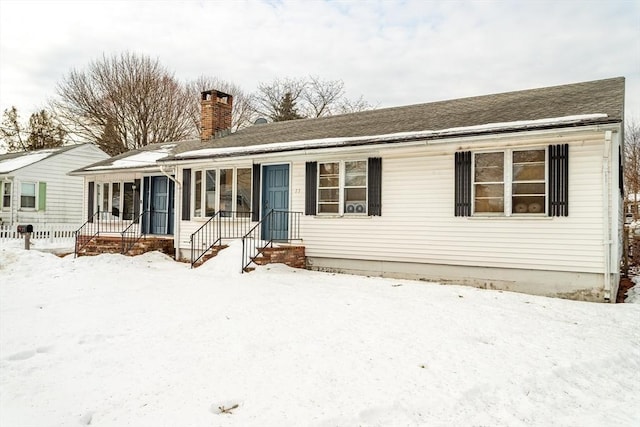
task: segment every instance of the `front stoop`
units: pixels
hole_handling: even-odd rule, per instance
[[[174,238],[152,237],[147,236],[142,238],[135,244],[133,248],[125,254],[129,256],[134,256],[153,251],[159,251],[169,256],[174,257]],[[106,253],[118,254],[121,253],[122,241],[120,237],[102,236],[98,236],[90,240],[77,254],[79,256],[93,256]],[[78,240],[79,244],[86,242],[88,238],[84,236],[80,236]]]
[[[215,246],[209,249],[207,253],[200,258],[192,267],[197,268],[210,259],[214,257],[222,250],[228,247],[228,245],[218,245],[220,246]],[[185,260],[180,260],[185,262],[190,263],[190,259],[183,259]]]
[[[260,255],[253,262],[258,265],[263,265],[275,263],[283,263],[290,267],[305,269],[306,267],[306,263],[305,246],[279,246],[275,247],[269,247],[262,250]]]

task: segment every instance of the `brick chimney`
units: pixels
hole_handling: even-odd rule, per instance
[[[230,131],[232,124],[232,104],[233,98],[231,95],[215,90],[201,92],[201,140],[204,141],[214,138]]]

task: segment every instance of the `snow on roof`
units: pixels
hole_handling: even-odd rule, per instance
[[[157,160],[167,156],[176,145],[177,144],[166,144],[157,149],[138,152],[130,156],[115,160],[109,164],[90,167],[85,169],[86,171],[97,170],[104,170],[129,168],[155,166]]]
[[[210,148],[193,150],[174,155],[176,159],[233,155],[239,155],[257,152],[271,152],[317,148],[335,147],[357,143],[370,143],[409,140],[407,139],[443,137],[466,133],[477,132],[490,133],[488,132],[510,129],[519,130],[544,126],[575,123],[587,120],[606,118],[607,114],[587,114],[522,121],[491,123],[486,124],[437,130],[429,130],[413,132],[403,132],[379,135],[336,138],[326,138],[263,144],[235,147]]]
[[[8,173],[35,163],[44,159],[59,151],[58,149],[47,149],[45,150],[39,150],[36,152],[28,152],[15,156],[7,156],[10,158],[0,159],[0,173]]]

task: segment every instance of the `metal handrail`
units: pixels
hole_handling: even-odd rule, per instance
[[[271,210],[255,225],[242,238],[242,265],[241,272],[244,273],[249,266],[260,256],[267,247],[273,247],[273,242],[290,242],[296,240],[301,240],[300,235],[300,218],[303,212],[297,212],[278,210]],[[287,224],[286,232],[286,236],[282,236],[273,226],[268,227],[269,236],[262,236],[263,232],[263,226],[267,223],[271,225],[276,224]]]
[[[217,234],[218,238],[214,238],[216,229],[215,218],[219,217],[221,211],[218,211],[210,218],[190,236],[191,256],[191,267],[193,268],[196,263],[217,243],[221,240],[220,233]],[[196,246],[206,246],[205,249],[200,248],[196,257]],[[211,240],[212,242],[208,244]]]
[[[190,236],[191,256],[191,267],[193,268],[197,262],[203,258],[214,246],[221,244],[223,239],[230,239],[239,238],[245,235],[247,229],[250,224],[251,212],[240,211],[231,211],[221,210],[216,212],[201,226]]]
[[[100,231],[99,226],[99,222],[95,220],[99,217],[100,212],[99,211],[89,217],[89,218],[81,227],[74,231],[75,238],[74,253],[74,258],[76,258],[80,250],[84,248],[94,237],[98,236]],[[80,235],[84,236],[87,234],[81,234],[84,228],[88,228],[93,229],[95,224],[95,232],[79,246],[79,242],[78,241]]]
[[[77,257],[79,252],[92,240],[96,237],[102,234],[120,234],[122,239],[121,249],[122,253],[126,253],[124,241],[124,233],[128,230],[135,224],[139,223],[140,219],[147,211],[144,212],[136,218],[128,219],[123,219],[121,211],[115,209],[112,211],[101,211],[99,210],[89,217],[87,221],[78,229],[75,232],[75,244],[74,257]]]
[[[125,254],[134,247],[137,242],[144,236],[146,235],[143,225],[142,219],[146,214],[147,218],[146,224],[148,224],[149,220],[148,216],[151,211],[145,210],[137,216],[121,233],[121,254]]]

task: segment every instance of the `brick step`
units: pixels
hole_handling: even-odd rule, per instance
[[[78,239],[79,244],[89,242],[78,252],[77,256],[93,256],[105,253],[110,253],[114,254],[121,253],[122,241],[120,237],[101,236],[95,237],[91,239],[85,236],[80,236]],[[145,237],[134,244],[133,248],[128,251],[126,255],[133,256],[140,255],[147,252],[154,251],[160,251],[172,257],[174,256],[173,239],[161,238]]]
[[[259,256],[254,259],[254,263],[258,265],[265,265],[273,263],[282,263],[294,268],[306,268],[306,263],[305,246],[277,246],[275,247],[269,247],[261,250]]]
[[[222,250],[228,247],[228,245],[218,245],[220,246],[215,246],[210,249],[207,253],[194,264],[194,267],[198,267],[210,259],[216,256]]]

